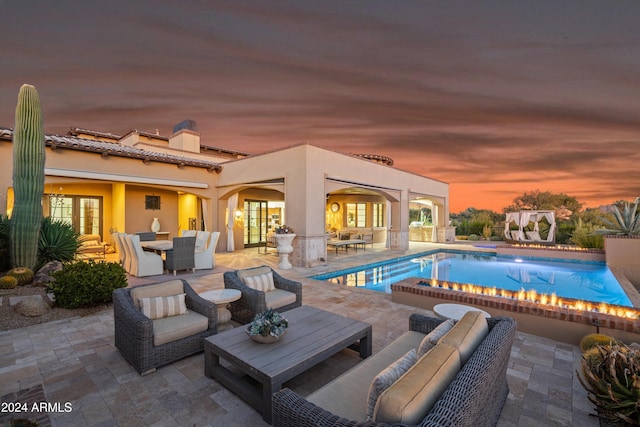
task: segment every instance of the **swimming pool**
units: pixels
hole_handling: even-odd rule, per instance
[[[537,258],[516,258],[480,252],[466,252],[445,250],[431,252],[319,275],[310,276],[314,279],[390,293],[392,284],[411,277],[416,277],[428,280],[434,279],[465,284],[472,284],[515,291],[535,289],[538,294],[555,294],[560,297],[627,306],[633,305],[606,264],[602,262],[590,262],[566,260],[562,261]]]

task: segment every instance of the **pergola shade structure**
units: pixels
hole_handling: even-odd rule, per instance
[[[555,243],[555,231],[556,227],[555,218],[555,212],[552,210],[526,210],[522,211],[510,212],[506,214],[504,235],[507,242],[512,243],[527,243],[550,244]],[[549,229],[546,238],[541,238],[539,222],[545,218],[549,225]],[[514,225],[517,226],[517,229],[511,227]]]

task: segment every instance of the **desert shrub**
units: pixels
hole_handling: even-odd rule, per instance
[[[491,224],[485,224],[482,229],[482,235],[487,241],[491,237],[493,233],[492,226]]]
[[[584,224],[580,218],[571,237],[572,242],[583,248],[587,248],[604,249],[604,239],[603,235],[594,233],[600,228],[590,224]]]
[[[589,334],[583,337],[580,342],[580,350],[584,353],[593,348],[599,345],[607,345],[616,344],[617,340],[610,336],[604,334],[592,333],[594,334]]]
[[[559,221],[555,224],[557,225],[556,232],[556,243],[561,244],[571,244],[571,237],[575,229],[575,224],[570,221]]]
[[[459,240],[468,240],[468,236],[464,236],[460,235],[462,236],[456,236],[456,239]]]
[[[37,270],[45,264],[52,261],[59,261],[64,262],[73,260],[79,245],[79,233],[73,229],[72,225],[66,222],[47,217],[43,219],[39,242]]]
[[[125,270],[116,262],[96,262],[89,260],[88,262],[78,261],[63,264],[63,269],[51,274],[54,279],[47,287],[48,291],[53,292],[56,304],[65,308],[74,308],[89,307],[112,301],[112,294],[115,289],[127,286]]]
[[[502,237],[495,235],[489,238],[490,241],[502,241],[503,239]]]
[[[10,232],[9,230],[10,222],[8,217],[0,214],[0,271],[7,271],[10,267]]]
[[[468,236],[468,240],[471,241],[477,241],[479,240],[479,236],[475,234],[471,234]]]

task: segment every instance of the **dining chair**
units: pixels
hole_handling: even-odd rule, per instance
[[[156,240],[156,233],[154,232],[137,232],[136,235],[138,235],[140,239],[140,241],[151,241]]]
[[[120,238],[123,246],[125,256],[124,261],[124,268],[127,273],[131,274],[133,259],[134,255],[130,243],[127,239],[128,234],[124,233]]]
[[[195,259],[194,261],[196,237],[174,237],[172,250],[166,251],[166,255],[165,266],[167,270],[172,270],[175,277],[177,270],[186,270],[190,269],[195,273]]]
[[[127,235],[125,238],[130,248],[132,255],[131,269],[130,274],[139,277],[154,275],[161,275],[164,271],[162,257],[154,253],[143,250],[140,244],[140,237],[137,235]]]
[[[125,254],[124,243],[122,237],[125,233],[113,232],[112,237],[116,247],[116,251],[118,255],[118,260],[120,264],[125,268],[126,252]],[[126,267],[125,270],[126,272]]]
[[[195,269],[211,269],[215,268],[215,249],[221,232],[217,232],[212,232],[208,238],[206,245],[203,249],[196,249],[195,254]]]

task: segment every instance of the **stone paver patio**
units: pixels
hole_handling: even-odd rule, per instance
[[[45,399],[49,404],[60,403],[60,410],[48,414],[52,426],[264,426],[260,414],[213,380],[204,376],[204,357],[202,353],[158,369],[155,373],[142,377],[120,356],[113,343],[113,317],[111,309],[92,316],[62,320],[0,333],[0,395],[19,399],[19,393],[43,388]],[[581,354],[576,346],[518,332],[512,351],[508,376],[510,392],[499,422],[499,426],[597,426],[598,419],[590,415],[592,408],[575,376]],[[323,283],[304,277],[315,273],[338,269],[407,254],[376,248],[364,252],[330,255],[328,266],[280,271],[286,276],[303,282],[303,302],[373,324],[373,352],[377,352],[407,329],[409,314],[416,312],[433,315],[430,311],[393,303],[389,294]],[[222,271],[266,264],[277,268],[277,256],[260,254],[255,247],[231,254],[217,254],[217,265],[213,272],[181,273],[177,277],[186,279],[199,292],[223,287]],[[305,396],[359,362],[357,353],[345,350],[285,384]],[[130,285],[173,279],[172,274],[159,277],[130,279]],[[410,252],[420,252],[435,247],[428,244],[412,245]],[[70,403],[71,411],[65,412],[65,403]]]

